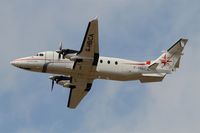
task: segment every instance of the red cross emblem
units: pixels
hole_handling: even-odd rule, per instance
[[[166,53],[161,60],[160,58],[161,63],[165,65],[163,66],[170,64],[168,63],[173,62],[168,59]]]

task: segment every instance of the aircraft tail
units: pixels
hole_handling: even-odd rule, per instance
[[[183,55],[183,53],[182,52],[188,40],[182,38],[173,45],[159,57],[155,60],[152,63],[149,67],[151,69],[163,70],[170,71],[174,71],[177,67],[178,69],[180,65],[181,55]]]

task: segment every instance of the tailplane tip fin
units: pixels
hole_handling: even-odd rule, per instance
[[[147,68],[149,68],[153,70],[154,70],[158,67],[159,63],[154,63]]]

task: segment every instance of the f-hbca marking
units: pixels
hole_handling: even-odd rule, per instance
[[[87,38],[87,42],[85,51],[89,52],[91,49],[92,43],[93,45],[94,34],[90,34]]]

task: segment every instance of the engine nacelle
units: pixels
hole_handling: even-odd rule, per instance
[[[78,52],[78,51],[70,49],[62,49],[62,51],[61,51],[64,58],[70,59],[71,57],[76,55]]]
[[[75,54],[67,54],[63,57],[66,58],[70,60],[73,60],[71,58],[77,55]]]
[[[66,83],[62,86],[68,88],[75,88],[75,85],[74,85],[70,83]]]

